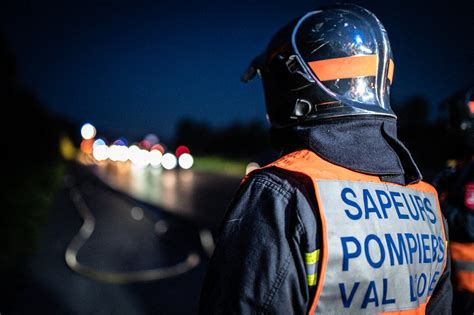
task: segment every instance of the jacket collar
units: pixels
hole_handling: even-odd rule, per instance
[[[364,117],[359,116],[323,121],[309,125],[299,125],[283,130],[272,130],[272,141],[286,153],[302,147],[309,148],[323,158],[334,164],[359,172],[372,175],[378,175],[384,181],[405,185],[420,181],[422,176],[408,149],[398,140],[396,119],[387,117],[378,117],[370,116]]]

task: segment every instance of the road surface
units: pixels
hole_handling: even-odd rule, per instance
[[[159,178],[152,178],[144,173],[131,179],[125,180],[111,188],[103,182],[121,177],[117,174],[107,173],[93,175],[89,166],[72,165],[65,179],[65,183],[58,195],[48,224],[44,229],[38,252],[28,261],[19,284],[13,286],[22,290],[7,303],[11,314],[197,314],[200,287],[205,274],[212,245],[209,241],[209,228],[215,228],[226,207],[216,206],[216,200],[227,203],[224,199],[231,196],[236,187],[232,183],[216,181],[216,177],[190,172],[179,172],[171,171],[160,174]],[[123,194],[127,186],[136,188],[128,191],[133,197]],[[214,190],[221,191],[219,197],[207,193]],[[141,183],[136,179],[145,174],[145,182]],[[149,186],[150,180],[158,184]]]
[[[220,223],[222,216],[241,180],[241,177],[212,173],[205,173],[179,169],[170,171],[161,168],[155,169],[151,167],[143,168],[134,167],[132,164],[120,162],[116,163],[110,162],[92,164],[88,166],[94,174],[110,186],[133,197],[178,215],[207,226],[216,227]]]

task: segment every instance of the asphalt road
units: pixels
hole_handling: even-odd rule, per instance
[[[28,263],[22,276],[21,292],[10,302],[12,314],[197,314],[200,289],[209,259],[209,227],[214,228],[226,207],[220,208],[217,213],[212,213],[213,219],[201,219],[209,216],[209,208],[202,214],[195,208],[180,212],[175,209],[166,209],[135,199],[107,186],[85,167],[76,165],[72,167],[65,179],[65,184],[58,195],[49,223],[44,229],[39,251]],[[205,205],[206,196],[200,196],[201,203],[187,201],[187,205]],[[211,195],[207,195],[207,203],[216,205]],[[69,250],[69,267],[65,259],[65,251]],[[197,192],[195,190],[187,193],[189,197]],[[175,185],[175,189],[181,189],[182,185]]]
[[[203,225],[213,228],[219,225],[222,216],[241,180],[239,177],[208,172],[206,173],[180,169],[171,171],[151,168],[136,168],[129,164],[108,162],[99,164],[93,164],[88,167],[93,173],[109,186],[126,194],[160,208]]]

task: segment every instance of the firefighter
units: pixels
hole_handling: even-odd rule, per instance
[[[452,261],[452,280],[454,288],[453,305],[454,314],[474,314],[474,88],[468,88],[449,99],[445,104],[449,109],[449,129],[455,145],[455,159],[448,160],[445,168],[435,178],[433,182],[440,195],[441,209],[448,222],[450,241],[449,247]]]
[[[418,314],[430,313],[450,314],[452,295],[444,224],[435,189],[424,181],[409,152],[397,138],[397,118],[390,106],[390,87],[393,81],[394,61],[386,31],[375,15],[362,7],[342,4],[322,8],[299,17],[282,28],[271,40],[263,54],[254,60],[242,79],[247,82],[258,74],[262,77],[272,142],[282,155],[278,160],[246,176],[226,213],[202,289],[200,307],[200,314],[371,314],[396,311]]]

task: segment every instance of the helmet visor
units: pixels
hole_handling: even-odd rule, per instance
[[[332,97],[353,110],[358,110],[384,113],[394,115],[390,107],[390,87],[393,77],[394,66],[391,49],[385,29],[375,16],[365,9],[352,6],[349,11],[342,8],[335,10],[309,12],[299,21],[295,28],[292,40],[295,51],[302,60],[304,66],[315,82]]]

